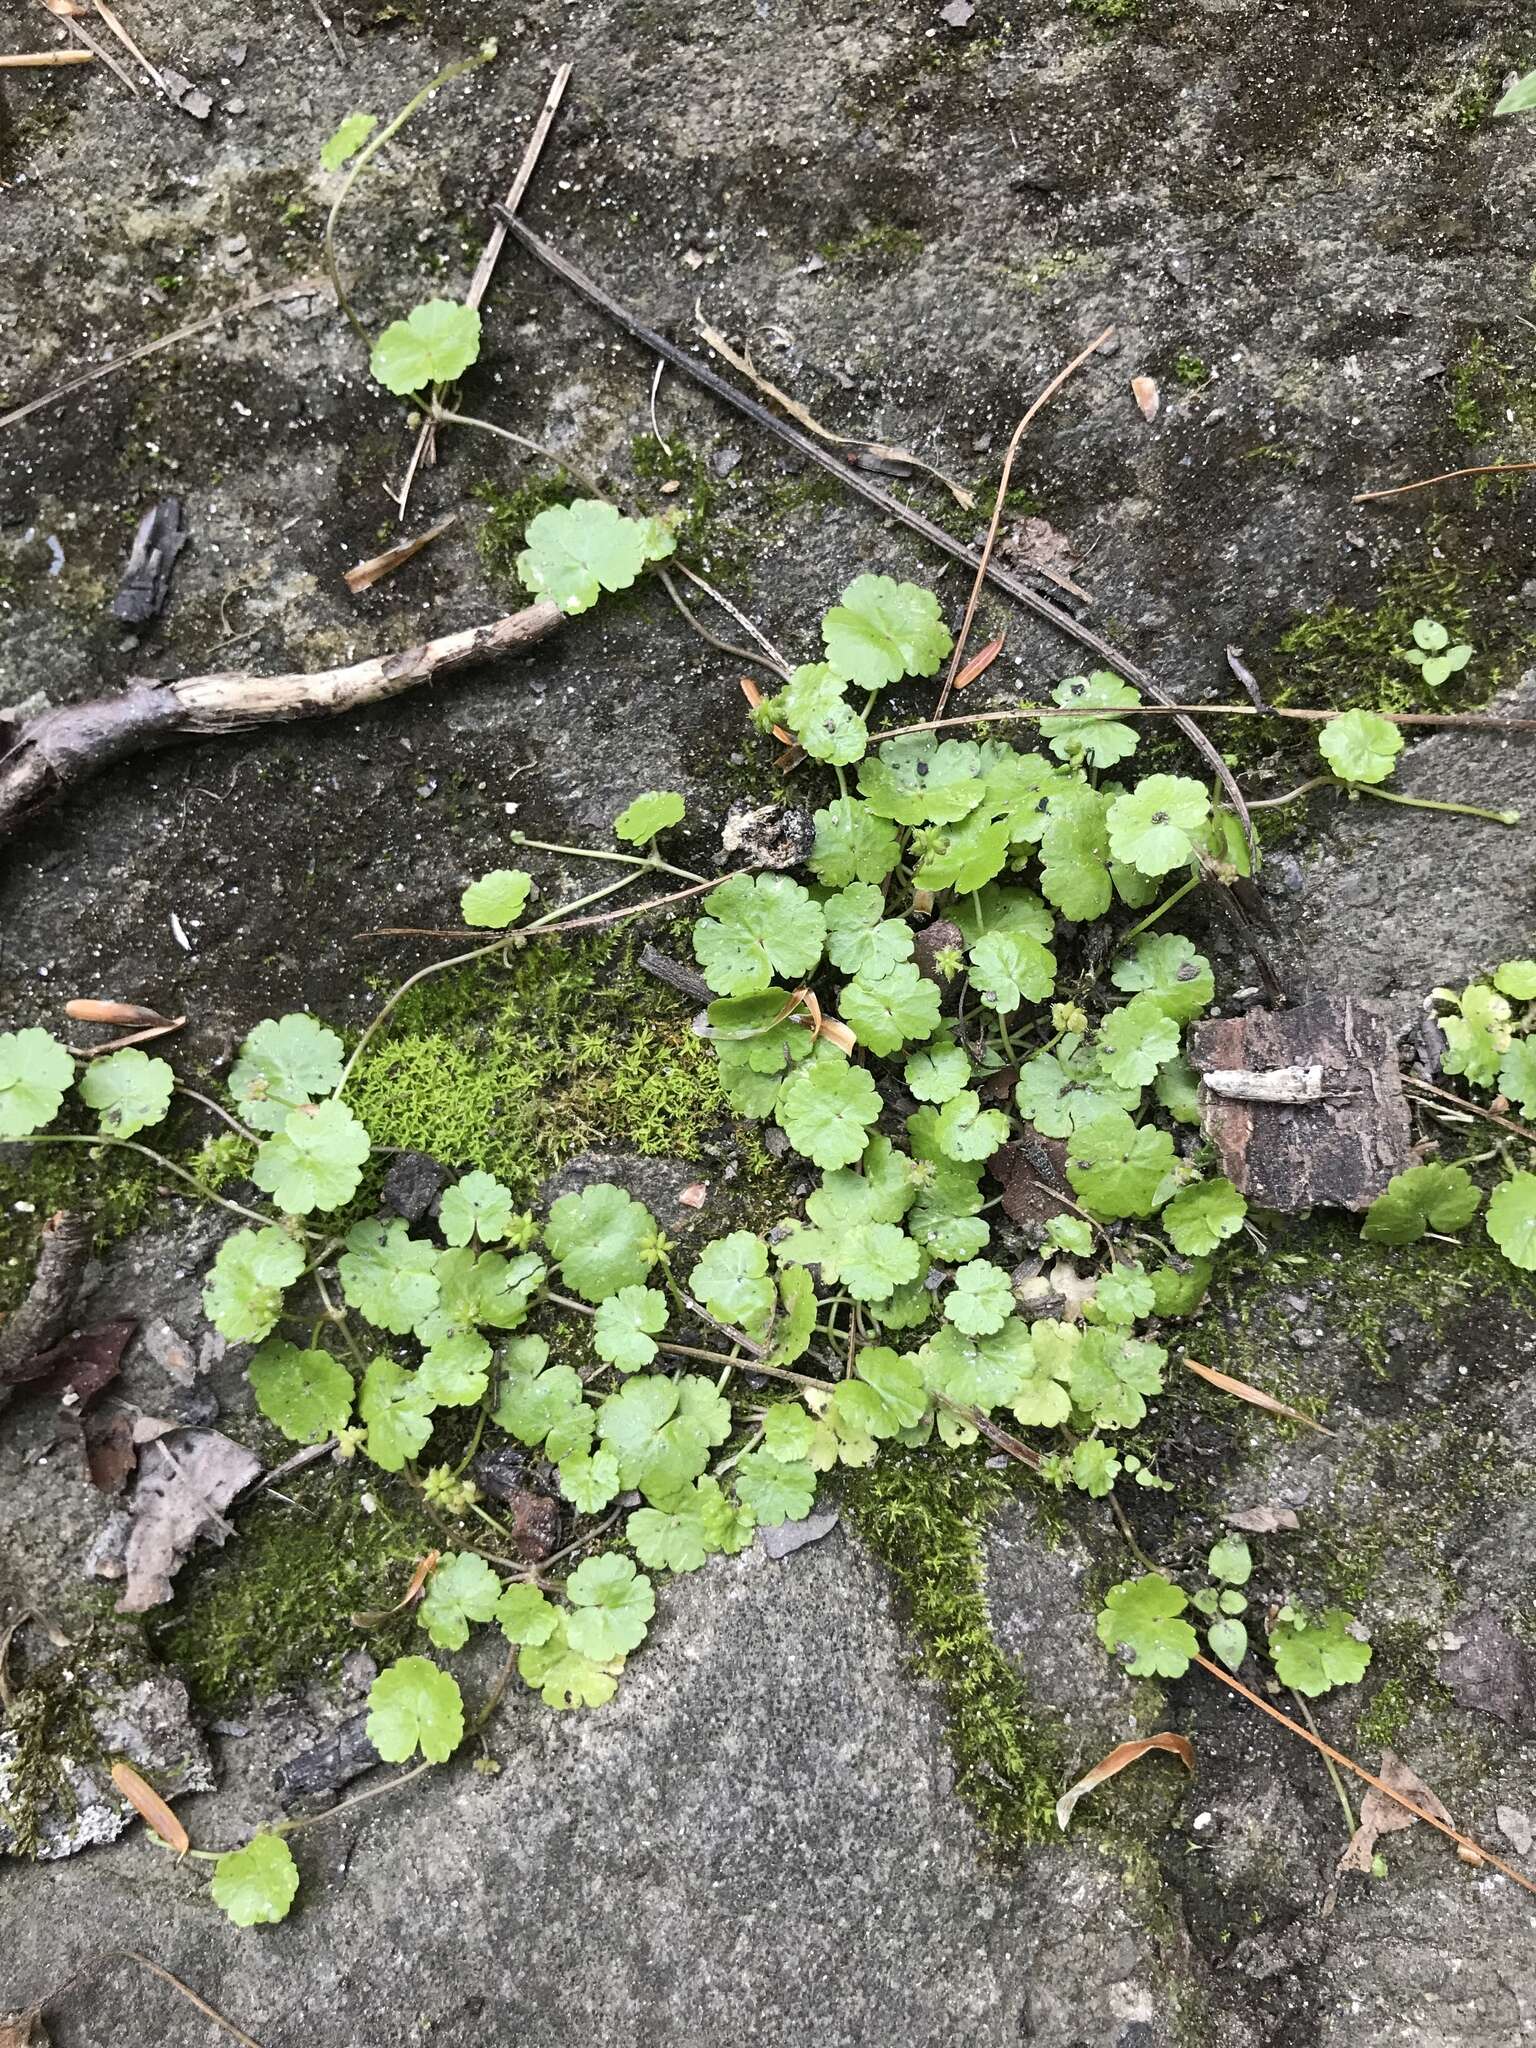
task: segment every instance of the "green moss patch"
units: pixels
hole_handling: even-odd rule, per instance
[[[944,1454],[933,1446],[913,1451],[886,1444],[876,1465],[852,1476],[845,1499],[855,1528],[894,1577],[905,1598],[917,1641],[914,1670],[941,1687],[948,1716],[947,1740],[955,1763],[956,1786],[1001,1848],[1017,1848],[1055,1835],[1054,1802],[1063,1782],[1063,1752],[1056,1730],[1030,1706],[1026,1685],[995,1642],[983,1588],[982,1540],[989,1517],[1013,1494],[1010,1476],[986,1470],[983,1444],[964,1454]]]
[[[403,1595],[416,1560],[443,1538],[415,1509],[410,1493],[375,1471],[319,1467],[294,1481],[292,1503],[263,1494],[240,1511],[236,1533],[222,1550],[202,1549],[181,1569],[171,1618],[157,1630],[157,1651],[186,1681],[197,1706],[212,1711],[332,1672],[348,1649],[364,1647],[381,1660],[400,1653],[414,1629],[406,1612],[367,1632],[352,1626],[351,1613],[388,1609]]]
[[[431,980],[408,996],[349,1084],[348,1099],[378,1145],[422,1151],[451,1166],[473,1166],[496,1174],[526,1203],[550,1171],[584,1149],[596,1147],[696,1158],[708,1137],[730,1127],[731,1114],[719,1090],[714,1055],[660,985],[638,979],[624,947],[609,941],[571,952],[549,945],[513,955],[510,970],[480,966]]]

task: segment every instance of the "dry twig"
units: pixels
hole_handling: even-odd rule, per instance
[[[1441,473],[1401,485],[1357,494],[1349,502],[1356,504],[1377,501],[1413,492],[1448,481],[1484,475],[1509,474],[1536,470],[1536,461],[1514,461],[1474,466]]]
[[[957,679],[973,619],[993,553],[1017,450],[1032,421],[1058,389],[1115,333],[1110,325],[1074,357],[1046,386],[1018,422],[1007,449],[995,496],[993,511],[960,630],[956,639],[950,665],[937,703],[935,717],[942,716]]]
[[[0,747],[8,730],[13,736],[9,750],[0,754],[0,839],[49,808],[107,766],[182,738],[233,732],[255,724],[343,714],[389,698],[455,670],[530,648],[556,630],[565,619],[558,607],[546,601],[493,622],[346,667],[314,673],[264,677],[234,673],[187,678],[160,686],[138,683],[115,697],[56,707],[9,728],[0,720]]]

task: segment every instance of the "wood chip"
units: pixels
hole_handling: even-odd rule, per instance
[[[1130,381],[1130,389],[1145,419],[1150,423],[1157,418],[1160,408],[1160,391],[1155,380],[1145,375],[1133,377]]]

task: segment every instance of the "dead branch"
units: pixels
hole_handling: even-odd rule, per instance
[[[92,1230],[88,1217],[62,1210],[45,1222],[35,1274],[27,1296],[0,1328],[0,1411],[14,1392],[11,1375],[58,1340],[67,1326],[92,1245]]]
[[[313,673],[264,677],[236,672],[194,677],[162,685],[133,682],[121,696],[51,709],[19,724],[0,721],[0,839],[58,803],[106,767],[183,738],[234,732],[256,724],[344,714],[395,696],[449,672],[534,646],[557,628],[564,616],[554,604],[540,603],[501,619],[343,668]]]

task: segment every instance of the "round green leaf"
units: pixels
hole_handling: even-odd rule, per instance
[[[760,1526],[779,1526],[785,1522],[803,1520],[810,1512],[816,1495],[816,1473],[808,1462],[782,1460],[766,1449],[758,1449],[742,1458],[735,1469],[735,1487],[739,1499]]]
[[[617,838],[636,845],[646,844],[660,832],[680,822],[685,814],[684,798],[675,792],[648,791],[635,798],[615,820],[613,829]]]
[[[1191,861],[1197,836],[1202,833],[1210,818],[1210,801],[1204,786],[1188,778],[1164,774],[1151,775],[1111,803],[1107,813],[1109,845],[1114,857],[1147,876],[1157,877]]]
[[[299,1215],[338,1208],[354,1196],[371,1149],[367,1131],[342,1102],[331,1100],[289,1111],[281,1129],[258,1149],[251,1178],[268,1193],[285,1213]]]
[[[577,499],[567,506],[548,507],[531,521],[526,532],[527,547],[517,558],[517,571],[526,588],[573,616],[591,608],[604,590],[612,592],[631,587],[647,564],[671,555],[676,543],[670,529],[657,519],[629,519],[605,501]]]
[[[397,1659],[374,1679],[368,1698],[367,1736],[384,1762],[406,1763],[419,1749],[424,1758],[433,1763],[444,1763],[458,1746],[464,1731],[462,1697],[456,1680],[425,1657],[412,1655]]]
[[[1246,1213],[1246,1201],[1226,1178],[1217,1177],[1185,1187],[1171,1199],[1162,1212],[1162,1224],[1175,1249],[1186,1256],[1205,1256],[1240,1229]]]
[[[1111,1586],[1096,1623],[1099,1640],[1110,1653],[1120,1658],[1131,1676],[1182,1677],[1198,1648],[1198,1640],[1191,1625],[1180,1619],[1188,1605],[1184,1591],[1159,1573],[1151,1573]]]
[[[843,593],[841,603],[826,614],[821,630],[828,663],[836,676],[866,690],[878,689],[905,676],[932,676],[953,646],[950,634],[942,622],[937,597],[918,586],[879,575],[860,575]]]
[[[234,1925],[242,1927],[280,1922],[286,1917],[299,1887],[297,1866],[285,1840],[273,1834],[259,1834],[243,1847],[218,1857],[211,1884],[211,1897]]]
[[[400,396],[419,391],[430,385],[453,383],[477,360],[480,348],[481,316],[476,308],[456,301],[433,299],[415,307],[405,320],[389,324],[375,343],[370,358],[370,374],[388,390]]]
[[[812,971],[820,957],[826,931],[821,910],[802,886],[782,874],[736,875],[708,894],[706,915],[696,923],[693,933],[694,953],[711,988],[725,996],[745,996],[765,990],[777,975],[794,980]]]
[[[585,1559],[567,1581],[565,1591],[573,1607],[565,1622],[567,1642],[578,1653],[598,1663],[626,1655],[644,1640],[656,1607],[651,1581],[627,1558],[614,1552]]]
[[[411,1239],[406,1221],[379,1217],[353,1225],[346,1239],[347,1248],[337,1263],[344,1299],[377,1328],[401,1335],[410,1331],[431,1313],[439,1301],[439,1285],[435,1271],[438,1253],[428,1241]]]
[[[668,1314],[667,1296],[661,1291],[642,1285],[627,1285],[600,1302],[592,1327],[593,1348],[601,1358],[624,1372],[635,1372],[650,1364],[658,1353],[654,1337],[665,1328]]]
[[[868,1071],[836,1058],[813,1059],[797,1067],[780,1089],[775,1118],[795,1149],[825,1169],[851,1165],[865,1150],[868,1132],[881,1114],[881,1099]]]
[[[502,870],[491,871],[467,887],[461,895],[461,912],[467,925],[489,929],[502,929],[513,925],[527,904],[533,878],[523,870]]]
[[[355,1386],[350,1371],[335,1358],[320,1349],[302,1350],[276,1339],[263,1345],[250,1362],[247,1373],[261,1413],[291,1440],[301,1444],[314,1444],[338,1433],[350,1420]]]
[[[1523,1270],[1536,1270],[1536,1175],[1521,1170],[1500,1183],[1490,1197],[1485,1220],[1488,1234],[1512,1264]]]
[[[417,1609],[417,1621],[437,1648],[460,1650],[468,1640],[471,1623],[486,1623],[496,1615],[502,1594],[501,1582],[486,1560],[472,1552],[458,1553],[445,1552],[429,1578],[425,1593]]]
[[[1389,778],[1403,744],[1401,731],[1396,725],[1372,712],[1354,709],[1325,722],[1319,734],[1319,749],[1335,773],[1345,781],[1375,785]]]
[[[0,1034],[0,1141],[27,1136],[48,1124],[59,1111],[65,1092],[74,1079],[75,1063],[69,1052],[44,1029],[29,1026],[19,1031]]]
[[[512,1221],[513,1204],[510,1192],[500,1181],[486,1172],[474,1171],[464,1176],[444,1192],[439,1205],[438,1224],[449,1246],[462,1247],[474,1239],[483,1244],[491,1244],[504,1237]]]
[[[164,1060],[147,1056],[138,1048],[126,1048],[88,1065],[79,1083],[80,1095],[88,1106],[98,1111],[101,1131],[124,1138],[160,1122],[168,1111],[174,1087],[174,1072]]]
[[[643,1282],[657,1255],[657,1229],[649,1210],[617,1186],[600,1182],[580,1192],[561,1196],[552,1206],[545,1237],[550,1252],[560,1264],[565,1283],[585,1300],[596,1304],[625,1287]]]
[[[221,1334],[232,1342],[257,1342],[269,1334],[281,1313],[284,1290],[302,1273],[306,1259],[301,1245],[281,1229],[270,1227],[259,1230],[244,1229],[234,1232],[220,1247],[202,1295],[204,1310]]]
[[[343,1045],[337,1034],[306,1013],[295,1013],[259,1023],[244,1041],[229,1080],[229,1092],[243,1120],[254,1129],[273,1132],[283,1129],[289,1111],[333,1092],[343,1072]]]

